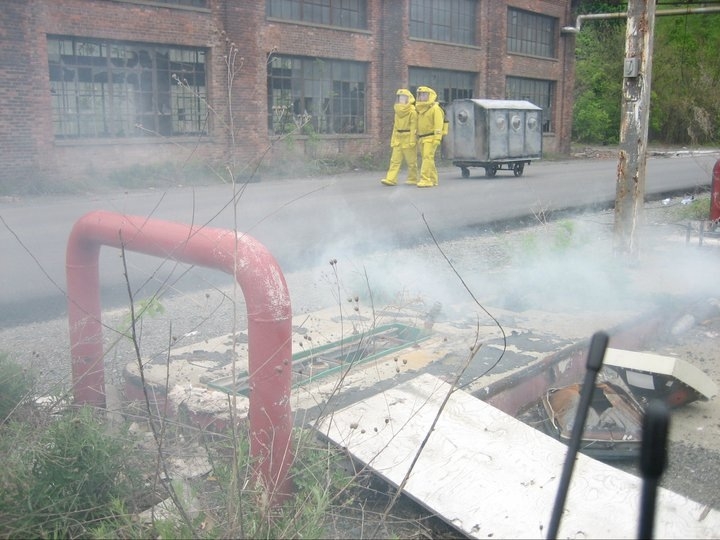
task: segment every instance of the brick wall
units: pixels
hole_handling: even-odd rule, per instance
[[[52,182],[92,181],[98,174],[126,166],[193,159],[225,163],[252,163],[287,151],[288,145],[278,145],[267,133],[266,62],[270,53],[345,59],[364,62],[368,65],[366,94],[367,112],[366,133],[319,138],[306,152],[304,138],[296,138],[298,156],[350,156],[387,151],[395,90],[407,86],[408,66],[478,72],[476,93],[479,97],[504,98],[505,74],[558,80],[556,112],[558,131],[546,150],[558,141],[569,141],[571,105],[573,52],[560,38],[559,60],[540,60],[505,53],[506,2],[480,1],[476,31],[480,46],[465,47],[408,38],[409,0],[368,0],[368,31],[352,31],[266,19],[264,2],[209,0],[209,10],[185,9],[116,0],[3,0],[0,27],[0,149],[3,165],[0,169],[0,190],[20,185],[41,187]],[[202,141],[174,138],[170,141],[155,138],[102,141],[56,141],[53,133],[46,35],[63,35],[114,40],[206,47],[210,50],[208,69],[208,99],[211,105],[210,136]],[[569,0],[513,0],[513,6],[559,17],[560,26],[570,22]]]
[[[510,76],[556,81],[553,123],[556,131],[543,137],[543,147],[546,152],[569,152],[570,144],[570,129],[572,118],[572,92],[574,81],[574,70],[568,67],[567,62],[574,66],[574,42],[565,37],[560,36],[555,59],[547,59],[506,53],[507,19],[508,6],[557,18],[559,31],[561,27],[573,23],[570,12],[570,3],[563,0],[514,0],[510,3],[498,2],[483,2],[486,10],[484,17],[493,22],[489,30],[488,73],[487,98],[505,98],[505,77]]]
[[[107,0],[3,0],[0,32],[9,38],[0,40],[0,97],[5,105],[0,124],[0,142],[3,165],[0,175],[0,187],[25,185],[27,189],[42,189],[55,182],[92,182],[93,175],[129,165],[186,159],[190,151],[159,140],[145,140],[141,143],[123,139],[112,145],[104,141],[55,141],[53,133],[47,46],[47,35],[63,35],[127,41],[209,46],[218,31],[210,13],[193,10],[175,10]],[[215,156],[217,152],[206,144],[195,155]],[[225,73],[211,65],[211,72]],[[192,150],[195,141],[185,141]]]
[[[47,71],[42,71],[43,61],[34,45],[37,40],[35,2],[22,0],[8,0],[3,3],[0,21],[0,102],[2,109],[0,120],[0,184],[14,188],[30,184],[41,184],[47,181],[53,168],[51,159],[41,160],[38,156],[50,156],[47,132],[52,125],[37,112],[46,107]]]

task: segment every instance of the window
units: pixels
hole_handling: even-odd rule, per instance
[[[268,63],[268,126],[271,134],[282,134],[293,130],[302,125],[311,126],[315,133],[330,134],[364,133],[366,124],[365,107],[366,65],[358,62],[312,58],[284,56],[272,56]]]
[[[418,86],[428,86],[437,92],[439,103],[444,104],[449,103],[456,99],[472,98],[475,84],[475,73],[444,70],[440,70],[411,67],[409,70],[409,89],[415,94]]]
[[[208,110],[206,103],[206,52],[200,49],[148,45],[144,44],[111,42],[91,39],[49,37],[48,42],[49,68],[52,99],[54,134],[58,138],[122,137],[146,136],[152,133],[167,136],[205,134]]]
[[[542,108],[542,122],[543,120],[542,133],[554,132],[553,112],[554,88],[555,83],[552,81],[514,77],[507,77],[506,82],[506,98],[513,100],[526,100]]]
[[[476,0],[410,0],[410,37],[471,45],[475,45]]]
[[[207,6],[207,0],[152,0],[152,1],[160,3],[181,5],[184,6],[188,6],[206,8]]]
[[[292,20],[342,27],[363,29],[367,28],[367,0],[268,0],[266,4],[267,16],[283,19]]]
[[[305,130],[311,129],[316,133],[330,134],[337,133],[365,133],[365,88],[366,66],[359,62],[290,56],[272,56],[268,64],[268,127],[271,134],[277,135],[289,132],[303,125]]]
[[[542,15],[510,8],[508,12],[508,21],[507,44],[508,52],[542,57],[551,58],[556,58],[556,51],[555,47],[557,19]]]

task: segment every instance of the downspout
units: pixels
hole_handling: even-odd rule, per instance
[[[99,280],[99,251],[104,245],[216,269],[234,275],[244,294],[248,315],[249,409],[251,451],[263,484],[268,490],[271,500],[290,494],[292,487],[287,474],[293,458],[291,444],[292,415],[290,406],[292,345],[291,340],[291,312],[290,298],[284,277],[274,257],[255,238],[229,230],[201,227],[95,210],[76,221],[69,238],[66,252],[68,309],[74,395],[75,403],[105,407],[104,363]]]

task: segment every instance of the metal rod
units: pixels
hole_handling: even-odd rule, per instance
[[[575,461],[579,448],[595,385],[595,381],[602,364],[609,339],[608,333],[602,332],[597,332],[593,335],[590,345],[587,361],[587,369],[581,392],[579,405],[577,410],[570,441],[555,502],[547,535],[547,539],[556,539],[569,487]]]
[[[621,18],[627,17],[627,12],[613,12],[611,13],[604,13],[582,14],[577,16],[575,26],[568,26],[562,27],[561,32],[571,34],[580,32],[582,22],[588,20],[599,20]],[[655,16],[674,16],[689,14],[720,13],[720,6],[713,6],[711,7],[682,8],[663,10],[656,10]]]
[[[669,408],[663,401],[655,400],[648,405],[643,422],[643,430],[640,463],[640,469],[643,479],[638,539],[649,539],[653,538],[656,498],[659,481],[665,468],[667,452],[666,448],[669,423]]]

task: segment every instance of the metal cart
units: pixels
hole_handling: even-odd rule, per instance
[[[460,168],[462,177],[467,179],[470,175],[469,167],[484,167],[486,177],[494,177],[498,170],[511,170],[517,178],[522,175],[526,165],[542,158],[542,109],[528,101],[477,99],[460,99],[452,102],[445,109],[448,122],[448,134],[443,138],[442,149],[444,157]]]

